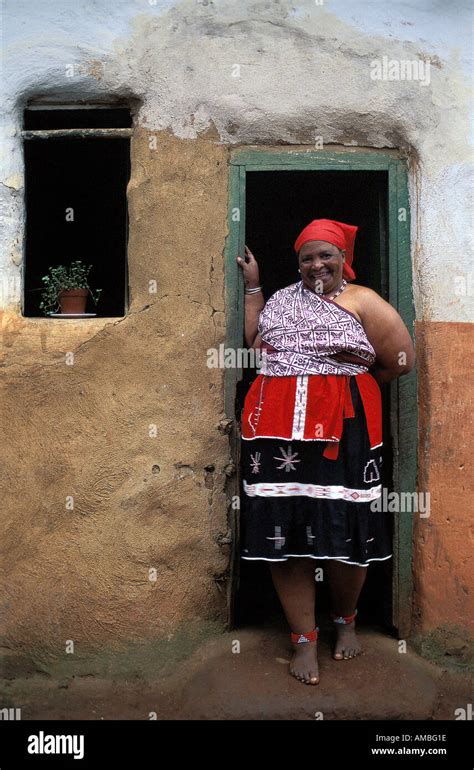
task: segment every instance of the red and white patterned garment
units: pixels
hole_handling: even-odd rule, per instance
[[[247,440],[270,437],[309,441],[322,441],[337,444],[325,449],[325,456],[336,459],[343,426],[343,419],[354,416],[349,387],[350,376],[357,375],[356,380],[363,403],[369,434],[371,449],[381,445],[381,399],[379,386],[367,370],[375,360],[375,352],[367,337],[360,321],[351,313],[337,304],[309,290],[301,282],[277,291],[268,301],[260,315],[258,329],[263,341],[264,361],[259,374],[247,394],[242,421],[242,439]],[[333,358],[339,353],[349,353],[361,363],[339,362]]]
[[[372,511],[369,505],[381,495],[382,409],[380,387],[367,370],[375,360],[375,352],[357,318],[336,303],[314,293],[300,282],[276,292],[268,301],[260,315],[258,327],[266,354],[264,365],[247,393],[242,414],[242,458],[244,503],[242,507],[242,558],[281,561],[293,556],[307,556],[317,559],[332,559],[365,566],[371,561],[388,559],[391,555],[391,521],[386,513]],[[347,354],[352,361],[336,361],[334,355]]]

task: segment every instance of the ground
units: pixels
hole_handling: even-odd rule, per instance
[[[239,720],[315,720],[375,719],[384,720],[455,720],[455,710],[472,702],[473,676],[461,671],[435,665],[418,656],[410,649],[405,653],[398,653],[398,641],[369,628],[360,631],[365,652],[360,657],[347,661],[334,661],[331,657],[330,641],[332,628],[321,626],[319,649],[321,683],[317,686],[305,685],[287,674],[292,647],[284,624],[277,624],[267,628],[249,628],[225,633],[203,640],[179,662],[174,655],[174,664],[153,676],[130,672],[107,678],[91,674],[57,678],[47,673],[3,680],[1,706],[21,707],[21,719],[137,720],[149,719],[150,712],[156,712],[156,719]],[[240,653],[232,653],[236,639],[240,644]]]

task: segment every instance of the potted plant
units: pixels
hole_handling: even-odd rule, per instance
[[[88,283],[88,275],[92,265],[87,266],[79,260],[71,262],[69,266],[60,265],[56,267],[49,267],[49,274],[41,278],[45,285],[41,295],[40,309],[48,316],[59,311],[63,314],[81,314],[85,312],[87,297],[90,293],[96,305],[99,299],[102,289],[92,290]]]

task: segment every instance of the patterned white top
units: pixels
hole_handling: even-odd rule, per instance
[[[273,293],[267,302],[259,317],[258,330],[263,341],[272,346],[276,351],[266,351],[260,373],[269,376],[286,376],[320,374],[354,375],[367,372],[376,359],[375,351],[368,339],[362,325],[354,315],[337,304],[312,291],[300,281]],[[345,351],[357,356],[367,363],[337,362],[329,356]]]

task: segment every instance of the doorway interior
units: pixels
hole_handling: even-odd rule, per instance
[[[227,346],[245,347],[243,336],[243,280],[234,260],[246,243],[257,258],[265,300],[278,289],[299,280],[293,243],[300,231],[314,218],[330,218],[358,225],[354,261],[357,283],[371,287],[396,308],[411,332],[414,318],[411,285],[411,267],[409,243],[409,214],[406,161],[379,152],[331,153],[240,149],[235,151],[231,164],[229,211],[229,236],[226,249]],[[371,564],[359,605],[361,614],[371,625],[397,631],[402,638],[408,637],[411,614],[411,515],[399,514],[393,516],[394,558],[384,562]],[[383,486],[390,490],[416,491],[416,374],[412,373],[382,388],[384,415]],[[239,553],[239,516],[230,514],[234,546],[229,588],[229,627],[271,623],[283,614],[266,562],[241,560]],[[240,415],[246,393],[257,372],[250,369],[226,371],[226,413],[235,422],[230,445],[239,470]],[[328,609],[329,597],[324,580],[317,584],[317,605],[320,610]],[[239,471],[235,480],[234,491],[245,504]],[[324,562],[315,560],[315,567],[324,567]],[[399,453],[401,442],[406,451]]]
[[[381,171],[283,171],[248,172],[246,176],[245,241],[259,263],[261,283],[266,301],[276,290],[299,280],[297,260],[293,245],[300,231],[314,218],[328,218],[358,225],[353,267],[356,273],[356,282],[371,287],[382,295],[386,295],[387,257],[384,236],[386,229],[388,186],[387,172]],[[236,604],[236,623],[241,626],[251,623],[270,622],[281,613],[280,605],[271,580],[268,563],[242,560],[240,568],[240,583]],[[392,609],[391,604],[392,560],[371,564],[359,604],[359,615],[373,625],[391,626]],[[388,392],[383,387],[384,411],[383,485],[391,487],[392,451],[387,404]],[[257,374],[256,369],[244,369],[238,388],[239,408],[243,407],[243,398]],[[329,610],[327,582],[324,578],[317,585],[317,610]],[[315,568],[322,568],[324,577],[324,561],[315,561]],[[245,497],[241,491],[241,501],[245,505]]]

